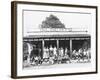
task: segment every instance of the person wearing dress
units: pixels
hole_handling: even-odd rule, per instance
[[[51,44],[50,46],[50,50],[49,48],[50,52],[50,56],[53,56],[53,48]]]
[[[64,55],[64,50],[65,49],[61,48],[61,54],[60,52],[62,58]]]
[[[49,48],[47,46],[46,51],[47,58],[49,58]]]
[[[44,60],[46,57],[47,59],[46,48],[45,46],[44,48],[43,52],[44,50],[43,56]]]
[[[65,48],[65,56],[68,56],[68,50],[69,49]]]
[[[58,48],[54,47],[53,52],[55,57],[57,57],[57,49]]]

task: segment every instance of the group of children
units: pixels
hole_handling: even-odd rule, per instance
[[[34,49],[30,47],[29,46],[28,53],[29,53],[26,60],[27,60],[28,63],[34,65],[32,64],[37,65],[44,64],[44,63],[48,64],[52,64],[59,63],[57,64],[61,63],[65,63],[70,62],[73,60],[83,59],[88,58],[86,59],[90,60],[91,56],[90,48],[86,49],[83,49],[81,48],[77,50],[74,49],[71,53],[70,51],[67,47],[63,48],[63,47],[58,48],[55,46],[50,45],[50,47],[44,47],[43,52],[41,52],[41,49],[36,49],[38,48],[35,49],[34,47]],[[41,55],[36,56],[35,54],[39,54],[37,53],[42,53],[42,58]]]
[[[91,49],[90,48],[86,49],[79,48],[81,49],[77,50],[73,50],[72,55],[72,59],[79,59],[77,60],[81,59],[85,60],[84,59],[90,60],[91,56]]]
[[[59,63],[60,61],[60,64],[63,59],[68,59],[69,58],[68,53],[68,49],[66,47],[65,49],[62,47],[58,49],[57,48],[55,45],[54,47],[50,46],[49,48],[47,47],[44,48],[43,53],[43,61],[48,61],[53,64],[55,63]]]

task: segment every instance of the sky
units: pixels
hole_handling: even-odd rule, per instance
[[[43,21],[47,18],[45,17],[49,17],[51,14],[58,17],[60,21],[64,24],[66,28],[73,28],[86,29],[89,33],[91,31],[91,27],[90,29],[91,23],[91,14],[89,13],[83,13],[69,12],[50,12],[40,11],[36,11],[32,10],[34,11],[30,10],[30,11],[25,10],[23,16],[23,24],[24,28],[23,26],[24,35],[28,33],[27,32],[33,31],[37,29],[39,29],[39,25],[43,24],[42,23],[42,21]]]

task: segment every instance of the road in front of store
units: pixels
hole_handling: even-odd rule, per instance
[[[60,64],[62,63],[58,64],[49,64],[47,63],[39,65],[31,65],[24,68],[26,70],[30,69],[28,70],[36,69],[50,69],[55,68],[53,69],[58,68],[73,68],[77,67],[75,68],[82,67],[87,67],[91,66],[91,62],[86,62],[88,61],[84,62],[86,61],[82,62],[77,62],[77,63],[74,61],[70,63],[64,63]]]

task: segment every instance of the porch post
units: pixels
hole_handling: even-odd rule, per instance
[[[70,57],[72,57],[72,39],[70,39]]]
[[[44,38],[42,41],[42,57],[43,59],[44,49]]]
[[[59,40],[57,38],[57,55],[59,51]]]

